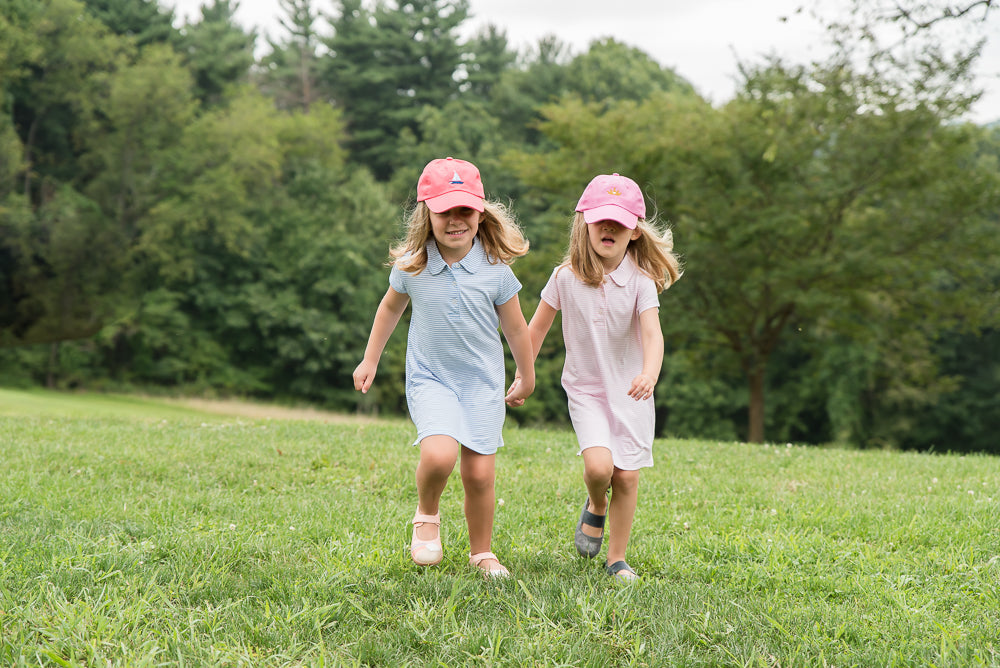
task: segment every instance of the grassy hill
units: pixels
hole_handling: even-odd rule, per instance
[[[408,560],[409,521],[415,506],[413,428],[407,421],[377,421],[243,404],[189,404],[144,398],[0,391],[0,666],[125,666],[462,665],[475,666],[925,666],[1000,665],[1000,474],[996,458],[669,440],[656,441],[654,468],[644,471],[629,558],[643,579],[634,585],[614,585],[603,573],[600,560],[585,562],[572,549],[572,530],[584,493],[572,432],[508,429],[498,461],[495,549],[515,577],[503,582],[486,582],[469,568],[461,485],[456,471],[442,502],[445,562],[421,571]]]

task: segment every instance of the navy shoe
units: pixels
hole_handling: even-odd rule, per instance
[[[610,565],[606,565],[606,572],[616,580],[620,582],[630,582],[640,579],[637,574],[623,559]]]

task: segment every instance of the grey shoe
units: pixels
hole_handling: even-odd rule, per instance
[[[623,582],[633,582],[640,578],[633,569],[623,560],[607,565],[606,563],[606,571],[609,576],[613,577],[616,581]]]
[[[603,541],[603,530],[605,523],[606,515],[595,515],[588,510],[589,502],[589,495],[584,504],[581,515],[575,530],[574,543],[577,550],[580,555],[588,558],[595,558],[600,552]],[[582,528],[584,524],[594,527],[603,529],[600,537],[593,537],[588,535],[583,532]]]

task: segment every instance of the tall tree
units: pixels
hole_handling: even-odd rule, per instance
[[[907,2],[892,0],[851,0],[846,11],[831,17],[818,15],[825,25],[837,61],[850,63],[863,74],[875,77],[891,77],[904,87],[911,83],[916,85],[909,88],[909,96],[927,101],[946,101],[954,109],[968,108],[969,103],[981,95],[981,86],[969,73],[980,60],[982,50],[988,39],[997,34],[997,0],[911,0]],[[986,76],[996,77],[993,71]]]
[[[172,42],[177,38],[176,30],[173,26],[173,10],[164,9],[157,0],[85,0],[86,7],[97,19],[114,33],[121,36],[127,36],[135,40],[137,46],[142,47],[148,44]]]
[[[23,144],[26,163],[23,173],[23,190],[38,205],[44,197],[41,188],[46,177],[63,182],[71,182],[81,174],[77,164],[77,148],[74,136],[105,75],[113,71],[126,48],[121,39],[113,35],[98,21],[86,12],[84,5],[77,0],[44,0],[38,3],[3,5],[9,25],[20,34],[33,34],[32,41],[43,48],[26,47],[20,54],[24,57],[14,76],[3,82],[7,114],[11,114]]]
[[[23,168],[23,147],[9,117],[3,114],[0,118],[0,348],[20,339],[26,332],[36,317],[30,297],[32,284],[30,273],[32,250],[30,241],[33,217],[28,197],[21,192],[21,172]]]
[[[319,12],[313,7],[313,0],[279,0],[279,6],[283,14],[279,19],[279,23],[287,34],[279,41],[269,40],[270,53],[263,57],[255,77],[262,91],[275,99],[280,108],[307,111],[314,102],[320,99],[329,99],[329,95],[318,91],[317,72],[319,57],[320,36],[315,26],[320,17]]]
[[[490,24],[478,32],[466,45],[466,54],[464,67],[465,77],[461,87],[464,94],[485,102],[490,99],[493,89],[500,81],[503,74],[515,65],[518,54],[510,49],[506,31],[494,25]]]
[[[670,69],[660,65],[644,52],[612,39],[594,40],[583,54],[573,55],[567,45],[559,41],[557,37],[550,35],[540,39],[535,48],[525,55],[516,67],[504,70],[498,83],[490,89],[492,105],[504,111],[500,116],[505,137],[511,140],[532,144],[541,142],[536,127],[541,118],[541,107],[573,94],[586,102],[619,102],[625,100],[641,101],[658,92],[676,92],[689,95],[695,95],[692,85]]]
[[[912,102],[887,81],[882,89],[842,68],[806,70],[773,64],[751,75],[741,96],[718,111],[687,98],[656,97],[640,105],[624,102],[605,111],[598,104],[566,103],[546,109],[545,135],[562,148],[543,160],[522,159],[521,176],[539,185],[572,191],[567,181],[585,182],[587,174],[613,170],[633,175],[676,227],[677,248],[687,260],[687,273],[668,296],[676,305],[664,323],[675,337],[689,336],[703,346],[712,342],[741,368],[750,390],[748,438],[757,442],[765,438],[765,393],[770,359],[794,323],[805,330],[835,330],[856,336],[870,327],[881,328],[868,338],[899,350],[902,359],[926,351],[931,322],[973,316],[969,298],[944,298],[927,277],[945,271],[961,289],[976,290],[972,277],[997,244],[983,220],[997,203],[996,174],[973,160],[975,141],[969,130],[943,123],[940,108]],[[963,258],[942,267],[941,257]],[[909,336],[884,336],[902,330]]]
[[[377,2],[371,11],[359,0],[344,0],[340,5],[339,15],[330,20],[335,34],[325,42],[330,51],[323,63],[322,78],[331,91],[348,124],[349,146],[353,160],[370,168],[379,180],[387,180],[397,165],[396,152],[399,135],[403,128],[418,132],[417,114],[424,105],[441,106],[454,97],[458,90],[456,75],[462,62],[462,51],[456,31],[468,16],[468,0],[412,0],[395,3]]]
[[[102,95],[93,100],[93,112],[80,142],[85,148],[81,161],[90,177],[81,188],[100,205],[106,214],[131,242],[137,238],[140,225],[161,196],[164,163],[185,129],[195,118],[197,104],[193,96],[193,84],[190,72],[182,65],[180,57],[167,45],[152,45],[143,50],[136,62],[126,65],[108,80]]]
[[[646,53],[610,38],[592,41],[587,51],[573,58],[567,68],[565,92],[577,94],[585,101],[613,101],[630,100],[641,101],[658,92],[676,92],[694,94],[693,86],[673,71],[660,65]]]
[[[503,111],[499,115],[503,136],[512,140],[517,144],[536,144],[542,139],[535,125],[541,120],[540,111],[541,106],[555,101],[566,91],[567,67],[572,58],[569,46],[554,35],[546,35],[538,40],[535,46],[519,58],[517,66],[503,71],[500,80],[490,88],[490,106]]]
[[[128,52],[127,45],[87,13],[83,4],[72,0],[48,0],[42,3],[4,5],[4,22],[13,47],[9,52],[21,60],[10,63],[3,90],[10,115],[0,123],[1,151],[9,168],[3,171],[2,198],[6,200],[0,219],[0,253],[6,259],[0,339],[3,344],[58,341],[92,335],[113,312],[128,242],[122,230],[103,214],[98,203],[80,192],[92,175],[82,157],[94,111],[106,97],[107,85],[117,74],[117,67]],[[38,49],[18,48],[26,43],[15,34],[29,35]],[[17,194],[13,190],[12,177],[17,177]]]
[[[968,130],[943,125],[939,102],[926,106],[888,89],[860,82],[842,69],[804,73],[771,68],[749,77],[744,93],[722,110],[721,126],[707,127],[701,138],[714,137],[685,155],[693,168],[682,176],[678,224],[686,227],[688,253],[713,267],[711,275],[700,275],[679,291],[695,298],[692,306],[738,360],[749,384],[749,439],[760,442],[765,436],[768,363],[793,323],[816,330],[831,330],[881,343],[882,360],[927,358],[929,340],[944,320],[973,315],[963,312],[967,299],[941,299],[939,288],[927,278],[945,271],[970,290],[974,284],[960,280],[984,260],[991,245],[983,217],[996,202],[995,174],[979,169],[972,158],[975,143]],[[914,379],[901,364],[893,372],[898,387],[910,384]],[[941,254],[964,260],[941,267]],[[689,178],[716,186],[708,189]]]
[[[255,30],[246,31],[236,22],[235,13],[240,4],[237,0],[213,0],[212,4],[203,5],[201,9],[201,19],[194,23],[187,23],[182,27],[178,48],[194,73],[197,98],[210,107],[224,102],[227,87],[249,83],[251,67],[254,63]]]

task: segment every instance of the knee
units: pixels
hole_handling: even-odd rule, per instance
[[[480,494],[488,492],[494,488],[495,478],[492,471],[473,467],[471,467],[462,471],[462,479],[463,485],[467,493]]]
[[[609,463],[605,464],[601,463],[588,462],[584,474],[586,479],[591,482],[602,483],[606,485],[610,484],[613,480],[614,468],[613,464]]]
[[[615,469],[611,481],[613,491],[623,494],[633,494],[637,491],[639,480],[639,471],[628,471],[620,469]]]
[[[448,476],[454,468],[457,460],[457,453],[451,451],[447,448],[425,447],[421,449],[419,466],[428,473],[437,476]]]

